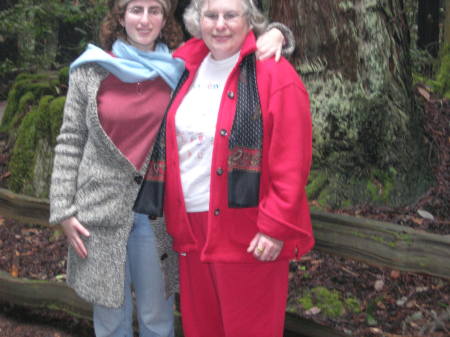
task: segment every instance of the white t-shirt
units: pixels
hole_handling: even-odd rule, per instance
[[[179,107],[175,116],[176,132],[180,162],[181,180],[186,208],[187,212],[199,212],[208,211],[210,194],[210,177],[214,138],[218,114],[222,96],[226,82],[239,57],[239,52],[229,58],[222,60],[214,60],[210,54],[204,59],[198,71],[194,81]]]

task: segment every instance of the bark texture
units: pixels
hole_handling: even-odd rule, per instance
[[[301,0],[297,1],[272,1],[271,9],[272,19],[284,22],[283,17],[289,18],[294,11],[292,6],[297,6],[297,18],[294,24],[287,22],[296,33],[298,52],[295,63],[310,93],[312,106],[314,133],[314,160],[317,171],[312,175],[314,192],[320,203],[339,207],[356,203],[374,202],[394,205],[410,202],[425,190],[430,182],[424,172],[428,171],[422,132],[420,111],[415,108],[411,85],[411,74],[409,29],[403,0],[328,0],[316,1]]]
[[[446,45],[450,45],[450,0],[445,0],[444,7],[445,11],[444,18],[444,23],[443,27],[444,31],[443,36],[443,44]]]

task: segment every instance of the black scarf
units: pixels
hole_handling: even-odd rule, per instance
[[[256,58],[254,54],[250,54],[243,59],[240,66],[236,112],[229,141],[228,170],[228,207],[235,208],[255,207],[259,204],[259,191],[262,151],[263,128],[260,102],[257,85],[256,72]],[[189,73],[185,71],[181,78],[179,83],[172,96],[171,102],[166,110],[161,127],[157,136],[145,178],[140,190],[133,209],[135,212],[147,214],[153,216],[163,216],[164,184],[166,165],[166,125],[167,113],[173,101],[180,89],[187,79]]]

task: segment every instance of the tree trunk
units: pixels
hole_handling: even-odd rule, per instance
[[[19,5],[23,8],[21,20],[22,24],[19,29],[18,34],[19,64],[24,68],[31,68],[47,70],[51,68],[56,58],[58,47],[58,39],[59,23],[53,13],[54,2],[45,0],[19,0]]]
[[[409,32],[403,0],[374,1],[364,0],[339,1],[333,0],[310,1],[306,0],[271,1],[272,17],[290,25],[296,34],[298,54],[294,61],[311,95],[314,136],[314,170],[310,185],[320,185],[320,190],[316,191],[319,203],[337,207],[358,203],[376,203],[394,205],[412,202],[430,186],[426,150],[423,140],[420,113],[414,106],[414,99],[411,86],[411,70],[409,50]]]
[[[18,32],[17,38],[18,42],[19,64],[25,67],[31,66],[34,62],[34,53],[35,49],[36,39],[33,22],[35,18],[34,11],[23,11],[21,19],[20,19],[23,24]],[[19,4],[21,4],[23,8],[28,8],[33,6],[32,0],[20,0]]]
[[[444,19],[443,30],[443,46],[448,45],[450,45],[450,0],[445,0],[444,8],[445,10]]]
[[[283,1],[273,1],[270,7],[269,14],[271,20],[284,23],[286,25],[293,31],[294,35],[297,39],[296,41],[297,47],[292,56],[294,58],[301,57],[301,48],[299,48],[300,41],[301,31],[300,23],[298,19],[300,17],[298,2],[297,0],[287,0]]]
[[[432,56],[436,57],[438,53],[439,47],[439,0],[419,0],[418,5],[418,47],[425,50],[429,51]]]

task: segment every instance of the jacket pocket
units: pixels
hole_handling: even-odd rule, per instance
[[[125,184],[115,180],[99,180],[92,178],[82,184],[78,190],[75,197],[75,204],[77,208],[77,219],[83,224],[89,226],[114,227],[123,225],[128,219],[131,214],[132,209],[130,193],[127,193],[129,188]]]

